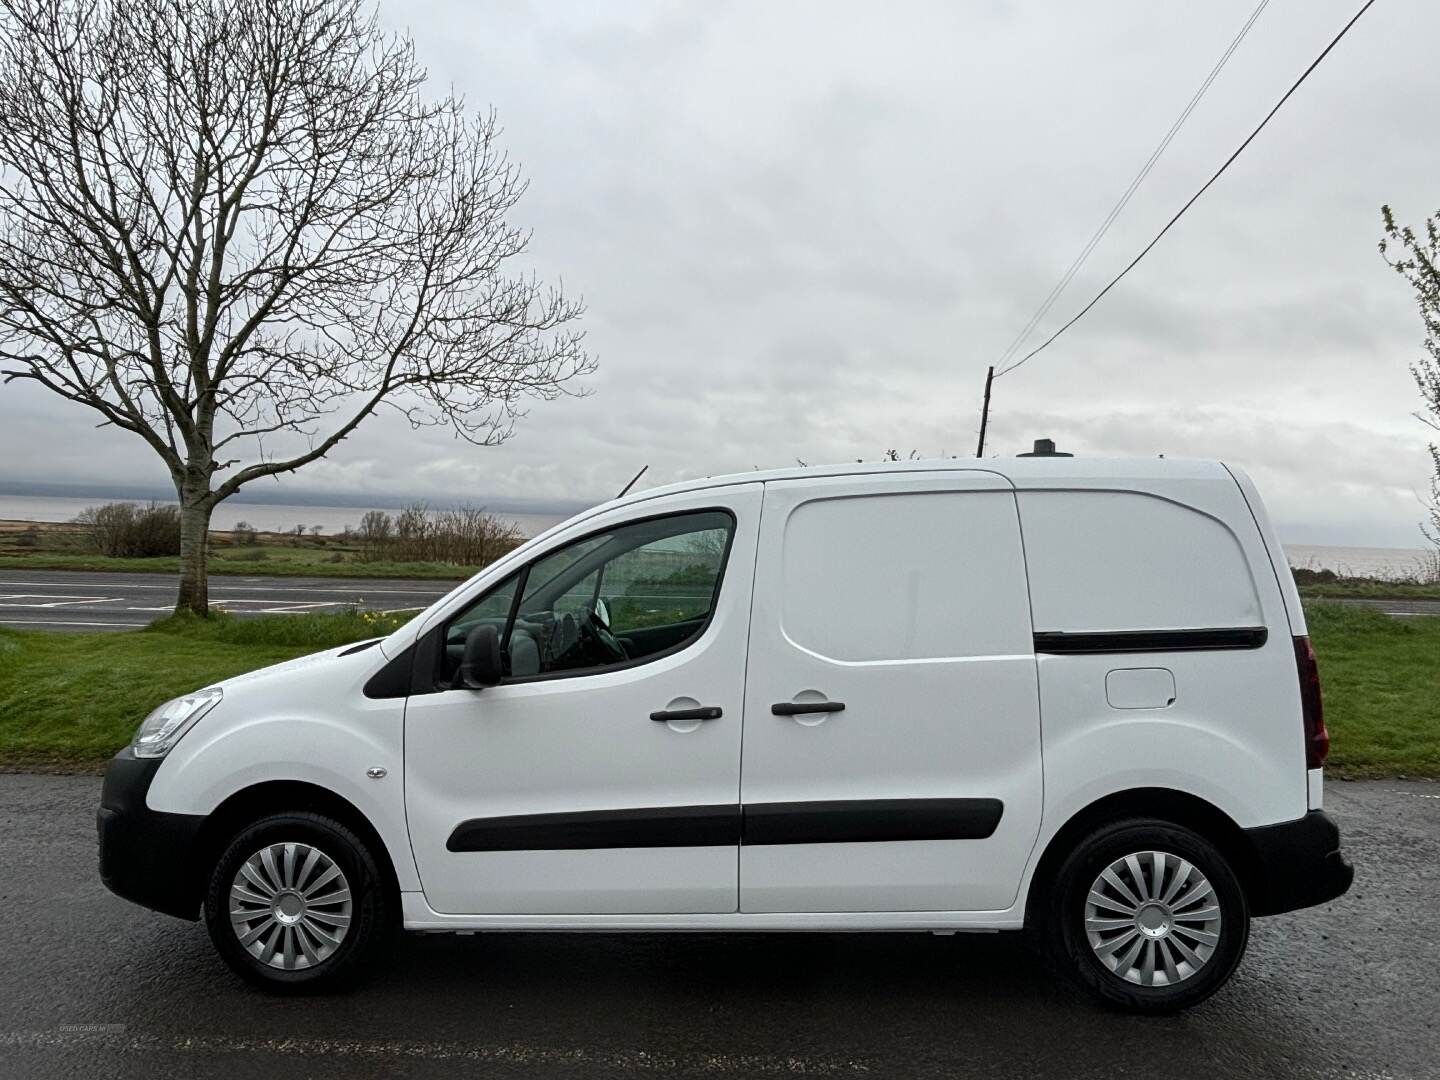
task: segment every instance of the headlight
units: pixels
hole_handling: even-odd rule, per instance
[[[157,758],[165,756],[188,730],[206,713],[219,703],[224,694],[219,687],[211,687],[172,700],[160,706],[147,716],[137,731],[132,744],[135,756],[142,758]]]

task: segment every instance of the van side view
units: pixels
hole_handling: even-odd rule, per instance
[[[98,817],[101,877],[118,896],[206,926],[219,953],[244,979],[276,991],[323,988],[354,975],[388,931],[972,931],[1031,930],[1062,969],[1109,1004],[1144,1012],[1172,1011],[1201,1001],[1228,980],[1245,951],[1250,919],[1321,903],[1344,893],[1354,876],[1322,800],[1327,743],[1317,672],[1298,595],[1256,489],[1241,470],[1217,462],[1033,456],[1012,460],[905,462],[741,474],[653,489],[591,509],[517,548],[386,638],[313,655],[219,683],[158,708],[108,768]]]

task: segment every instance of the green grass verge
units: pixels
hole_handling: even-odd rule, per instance
[[[78,634],[0,630],[0,763],[8,767],[96,768],[128,742],[142,717],[165,700],[231,676],[312,652],[390,633],[405,617],[348,612],[246,619],[218,616],[205,620],[188,617],[166,618],[143,630],[122,633]]]
[[[239,548],[232,554],[212,553],[209,568],[211,575],[288,576],[463,581],[481,569],[441,563],[327,561],[304,549]],[[139,572],[179,574],[178,557],[116,558],[76,553],[0,554],[0,569],[77,571],[82,572]],[[267,558],[246,557],[245,552],[262,552]]]
[[[389,633],[405,617],[349,612],[247,619],[219,616],[206,620],[183,617],[165,619],[144,630],[109,634],[71,634],[0,630],[0,763],[12,767],[94,767],[127,743],[142,716],[166,699],[229,676],[318,650]],[[1393,619],[1374,611],[1318,602],[1307,607],[1312,638],[1319,656],[1328,724],[1332,733],[1331,775],[1347,777],[1389,776],[1440,777],[1440,618]]]
[[[1333,741],[1328,766],[1332,774],[1352,778],[1382,776],[1440,777],[1440,617],[1396,619],[1375,611],[1336,604],[1307,604],[1307,622],[1320,665],[1326,720]]]

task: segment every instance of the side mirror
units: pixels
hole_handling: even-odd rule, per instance
[[[496,685],[502,680],[503,672],[500,633],[493,624],[482,624],[472,628],[466,636],[461,661],[452,687],[477,690]]]

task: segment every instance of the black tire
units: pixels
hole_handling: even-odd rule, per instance
[[[363,840],[345,824],[313,812],[298,811],[270,815],[240,830],[217,861],[209,876],[203,913],[213,943],[225,962],[240,976],[255,985],[275,993],[301,993],[335,989],[356,979],[376,954],[391,925],[392,915],[383,877],[375,857]],[[338,867],[349,894],[348,921],[338,945],[316,963],[300,955],[299,938],[318,953],[325,945],[298,927],[291,930],[291,959],[297,964],[307,964],[284,970],[256,956],[243,943],[231,920],[231,888],[246,861],[269,846],[290,844],[312,847]],[[338,902],[319,910],[333,916],[343,909]],[[245,929],[259,928],[263,915]],[[260,948],[267,944],[269,935],[261,934]],[[307,880],[315,881],[321,876],[313,871]]]
[[[1188,828],[1152,819],[1128,819],[1099,828],[1081,841],[1060,866],[1040,927],[1047,950],[1060,968],[1107,1005],[1134,1012],[1155,1014],[1179,1011],[1203,1001],[1227,981],[1243,955],[1249,934],[1249,915],[1243,889],[1232,867],[1216,846]],[[1131,855],[1153,851],[1172,858],[1159,860],[1162,884],[1166,889],[1180,877],[1180,859],[1186,860],[1210,884],[1219,912],[1219,925],[1185,917],[1187,913],[1209,911],[1206,901],[1180,902],[1188,895],[1205,896],[1197,879],[1181,886],[1171,905],[1182,913],[1171,916],[1165,908],[1150,907],[1146,919],[1162,924],[1128,938],[1125,947],[1112,949],[1104,962],[1091,942],[1086,920],[1092,885],[1112,864]],[[1125,965],[1125,956],[1138,938],[1141,942],[1139,957],[1131,961],[1130,974],[1143,980],[1146,973],[1133,967],[1148,957],[1161,973],[1152,978],[1170,978],[1165,961],[1175,966],[1177,979],[1170,985],[1143,985],[1106,964]],[[1123,926],[1102,930],[1095,926],[1100,948],[1132,931]],[[1197,970],[1182,956],[1181,944],[1198,955],[1203,948],[1211,949]],[[1119,923],[1124,916],[1120,909],[1110,911],[1102,905],[1094,910],[1094,917]],[[1137,859],[1144,882],[1154,880],[1154,861]],[[1202,947],[1194,931],[1218,933],[1218,942]],[[1150,933],[1163,934],[1165,941],[1148,939]],[[1119,875],[1126,884],[1134,875]],[[1118,895],[1107,884],[1107,895]]]

